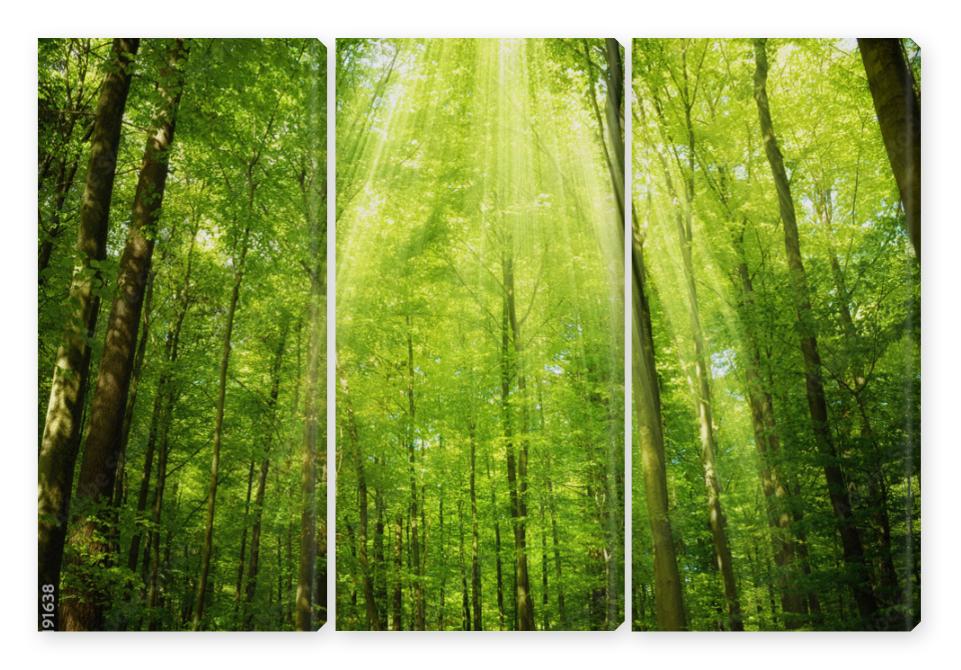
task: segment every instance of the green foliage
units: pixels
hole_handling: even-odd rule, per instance
[[[651,40],[634,42],[634,196],[643,229],[654,307],[655,347],[662,394],[671,516],[690,629],[724,628],[724,597],[706,518],[692,375],[692,337],[674,217],[677,211],[692,208],[695,280],[710,367],[722,497],[746,629],[784,629],[781,588],[817,595],[822,614],[807,610],[802,627],[843,630],[862,627],[849,586],[854,577],[845,566],[819,454],[814,445],[776,193],[762,146],[753,86],[754,56],[749,40]],[[849,40],[768,40],[768,94],[798,216],[802,252],[812,299],[832,432],[852,495],[855,521],[864,542],[870,582],[881,605],[880,627],[906,628],[917,620],[919,601],[919,276],[856,44]],[[790,487],[791,534],[808,549],[810,574],[776,564],[759,468],[767,461]],[[653,628],[653,556],[638,464],[633,477],[635,628]],[[757,448],[747,386],[754,339],[763,389],[772,396],[781,453],[762,456]],[[754,306],[746,306],[738,267],[743,260],[753,283]],[[892,557],[898,588],[892,591],[882,578],[886,551]],[[684,192],[687,179],[693,180],[693,201]],[[638,596],[647,594],[647,607],[638,609]]]
[[[623,474],[621,453],[623,404],[621,284],[617,214],[597,128],[585,97],[595,94],[596,74],[588,74],[575,40],[344,40],[338,42],[338,401],[337,596],[338,628],[477,628],[473,605],[478,599],[483,629],[519,628],[514,596],[515,558],[526,556],[536,628],[609,629],[619,624],[622,607]],[[526,515],[512,512],[508,459],[526,454],[526,494]],[[472,587],[472,524],[476,518],[480,591]],[[515,547],[513,524],[526,528],[526,551]],[[503,321],[509,300],[514,301],[517,329]],[[373,616],[365,597],[365,577],[373,585]],[[498,610],[498,562],[502,570],[503,611]],[[426,620],[418,623],[417,602],[423,590]],[[361,494],[367,496],[368,528],[363,527]],[[400,612],[392,604],[395,587],[402,592]],[[471,474],[477,515],[472,511]]]
[[[105,626],[109,629],[189,629],[202,547],[218,377],[227,311],[245,229],[249,232],[249,248],[231,342],[210,587],[204,629],[292,629],[301,513],[300,485],[309,294],[309,216],[304,180],[325,178],[325,50],[314,40],[195,39],[191,45],[170,168],[152,266],[153,297],[142,313],[143,363],[129,397],[130,431],[105,525],[111,529],[109,567],[86,576],[71,572],[77,562],[67,555],[64,583],[83,578],[106,580],[111,597]],[[143,40],[127,105],[112,206],[110,235],[102,292],[107,309],[114,295],[118,256],[122,250],[145,137],[157,100],[156,82],[168,40]],[[53,137],[60,130],[54,110],[71,105],[68,90],[77,88],[77,68],[89,60],[86,88],[96,90],[109,40],[49,40],[40,43],[41,153],[88,152],[75,131],[60,144]],[[43,421],[49,376],[62,328],[61,302],[69,282],[77,204],[84,181],[81,167],[63,208],[66,233],[58,238],[40,295],[40,416]],[[246,604],[237,592],[238,566],[248,562],[260,462],[269,458],[258,571],[253,600]],[[168,451],[162,510],[158,524],[151,514],[157,489],[158,455],[165,445]],[[273,362],[284,324],[288,325],[276,405],[270,401]],[[149,607],[150,571],[159,559],[159,598]],[[91,369],[95,373],[107,317],[101,314]],[[155,445],[150,480],[144,479],[149,444]],[[138,537],[139,553],[128,566],[132,538]],[[137,507],[141,486],[147,492],[146,511]],[[248,494],[248,472],[254,468],[253,494]],[[326,494],[321,478],[317,494],[322,501]],[[49,200],[41,188],[41,211]]]

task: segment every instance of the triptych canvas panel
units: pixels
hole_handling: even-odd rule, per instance
[[[632,630],[911,630],[920,613],[920,50],[908,39],[638,39],[626,48],[613,39],[338,39],[328,82],[327,51],[316,39],[74,39],[38,42],[38,627],[42,630],[317,630],[330,616],[338,630],[614,630],[627,620]]]

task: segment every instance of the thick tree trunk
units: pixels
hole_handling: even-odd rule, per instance
[[[906,61],[900,40],[895,38],[858,38],[858,43],[885,146],[905,210],[907,230],[919,264],[921,257],[921,106],[912,71]]]
[[[758,110],[762,137],[777,191],[780,215],[784,230],[786,254],[789,268],[792,293],[798,323],[797,327],[805,369],[806,391],[814,436],[823,464],[828,492],[841,537],[844,559],[852,573],[852,586],[861,618],[865,626],[873,626],[877,611],[877,604],[871,587],[860,534],[854,520],[848,489],[830,428],[814,319],[806,276],[802,260],[795,210],[788,179],[774,131],[766,89],[768,67],[765,40],[759,39],[754,42],[756,65],[754,84],[754,95]]]
[[[94,121],[89,163],[80,211],[77,245],[79,265],[71,281],[69,296],[70,315],[57,354],[39,453],[38,538],[38,577],[40,587],[50,585],[59,590],[61,569],[74,472],[80,441],[81,421],[90,363],[89,339],[95,334],[100,301],[97,290],[101,281],[99,263],[105,259],[109,214],[123,115],[130,83],[133,59],[139,47],[139,39],[119,38],[113,42],[108,73],[103,83]]]
[[[86,558],[82,559],[88,568],[107,565],[111,548],[102,540],[110,534],[97,507],[109,501],[114,488],[122,428],[146,283],[159,221],[168,171],[169,156],[173,144],[176,116],[183,87],[183,64],[187,56],[187,47],[182,40],[175,40],[169,52],[158,83],[163,102],[155,120],[155,129],[147,140],[125,247],[120,262],[116,296],[109,318],[77,488],[78,505],[80,509],[70,540]],[[108,596],[92,581],[82,577],[77,591],[62,610],[66,629],[81,630],[102,629]]]
[[[632,264],[632,285],[634,309],[633,338],[633,396],[638,425],[639,450],[644,481],[645,498],[654,547],[654,592],[656,621],[659,630],[684,630],[686,626],[682,590],[669,514],[669,503],[666,474],[666,458],[661,418],[659,387],[654,358],[654,348],[650,309],[644,287],[645,276],[642,246],[637,243],[635,234]]]

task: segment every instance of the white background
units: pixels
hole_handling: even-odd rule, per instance
[[[958,18],[932,1],[736,0],[655,2],[477,0],[473,2],[341,0],[335,3],[265,0],[203,5],[197,0],[102,2],[13,2],[5,4],[0,46],[3,66],[0,138],[0,282],[5,329],[0,330],[0,405],[3,435],[0,460],[3,525],[0,531],[1,663],[4,667],[178,669],[202,665],[292,670],[297,664],[308,667],[445,668],[565,667],[638,668],[751,668],[769,664],[784,669],[957,667],[957,612],[961,610],[957,572],[961,515],[952,506],[959,485],[958,368],[959,247],[958,184],[959,73]],[[924,263],[923,268],[923,605],[921,626],[911,634],[771,633],[745,634],[631,634],[626,624],[614,633],[338,633],[330,623],[317,634],[41,634],[36,632],[36,179],[36,38],[43,36],[113,36],[121,34],[148,36],[319,36],[332,52],[335,36],[475,36],[504,37],[617,36],[626,47],[631,37],[682,36],[910,36],[923,50]]]

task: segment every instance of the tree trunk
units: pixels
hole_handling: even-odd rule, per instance
[[[778,580],[785,626],[789,630],[800,626],[806,610],[803,593],[799,592],[793,582],[796,553],[790,508],[789,492],[781,477],[778,462],[780,455],[780,441],[775,420],[772,396],[763,383],[760,354],[754,319],[755,302],[753,282],[744,254],[742,242],[739,238],[736,242],[739,255],[738,270],[738,305],[747,353],[744,364],[748,402],[750,408],[756,448],[759,457],[760,475],[772,540],[774,559],[778,569]]]
[[[476,482],[476,445],[475,424],[472,416],[469,421],[470,473],[469,486],[471,510],[472,538],[471,553],[471,597],[473,616],[473,630],[483,630],[482,611],[482,585],[479,552],[479,531],[477,515]]]
[[[246,569],[247,541],[249,525],[250,504],[253,493],[253,486],[256,464],[255,459],[251,459],[248,468],[248,473],[241,537],[238,560],[238,568],[235,589],[235,615],[239,614],[239,619],[243,620],[243,612],[237,612],[242,608],[244,591],[244,574]]]
[[[525,398],[526,384],[519,360],[523,349],[520,338],[519,324],[516,317],[512,251],[506,251],[502,259],[504,295],[503,299],[501,369],[501,395],[503,428],[507,455],[507,470],[515,548],[515,610],[518,630],[536,630],[528,568],[526,521],[527,515],[526,493],[527,489],[527,411]],[[522,399],[522,438],[518,440],[520,448],[515,448],[511,404],[511,381],[516,376],[519,395]],[[509,345],[513,342],[513,352]]]
[[[79,265],[71,281],[69,296],[70,313],[57,354],[39,453],[38,538],[38,586],[51,585],[56,589],[60,589],[60,578],[73,478],[80,440],[81,420],[89,370],[90,352],[88,341],[95,333],[100,301],[96,290],[101,282],[99,263],[105,259],[109,214],[123,115],[130,83],[133,59],[139,47],[139,38],[117,38],[113,43],[107,75],[103,83],[94,121],[89,164],[80,211],[77,245]]]
[[[542,501],[540,505],[540,513],[541,561],[541,581],[542,593],[541,600],[542,622],[542,630],[550,630],[549,601],[549,565],[547,543],[547,525],[544,512],[544,505]]]
[[[686,626],[682,590],[669,514],[669,502],[666,474],[666,458],[662,425],[659,386],[654,357],[654,348],[650,309],[644,287],[645,272],[642,246],[637,242],[635,233],[632,264],[632,287],[634,307],[633,340],[633,395],[638,425],[639,450],[644,481],[645,498],[654,548],[654,591],[656,622],[659,630],[684,630]]]
[[[168,171],[169,156],[173,144],[176,116],[183,87],[183,65],[187,56],[187,47],[182,40],[175,40],[167,55],[158,86],[163,101],[155,121],[155,129],[147,140],[125,247],[120,262],[117,290],[109,318],[77,488],[78,505],[80,509],[70,540],[85,557],[86,567],[99,567],[109,563],[110,547],[102,540],[111,534],[105,520],[97,514],[97,507],[109,501],[114,486],[119,455],[120,437],[133,363],[134,351]],[[102,628],[109,594],[105,593],[92,581],[82,578],[77,590],[63,608],[64,624],[69,630],[97,630]]]
[[[325,319],[323,307],[326,285],[326,227],[322,215],[325,180],[316,163],[316,157],[311,156],[309,162],[309,183],[306,171],[301,180],[305,203],[305,215],[310,237],[309,275],[311,283],[308,351],[304,411],[305,424],[301,474],[301,508],[300,553],[296,599],[296,629],[300,631],[314,631],[315,607],[323,611],[327,604],[315,602],[315,589],[321,583],[326,584],[326,574],[317,575],[318,540],[317,535],[317,462],[323,404],[321,370],[323,362]],[[325,459],[320,465],[323,472]],[[322,541],[326,547],[326,536]],[[325,458],[325,451],[319,457]]]
[[[126,498],[126,492],[125,471],[127,459],[127,449],[134,416],[145,355],[149,340],[152,311],[154,278],[156,274],[155,270],[151,270],[147,280],[139,338],[136,346],[126,406],[124,413],[120,436],[119,455],[117,469],[118,474],[116,478],[112,501],[114,507],[122,507]],[[149,478],[149,469],[145,467],[145,471]]]
[[[900,40],[895,38],[858,38],[858,44],[884,143],[905,210],[907,230],[919,264],[921,259],[921,109],[912,71],[906,62]]]
[[[413,630],[425,630],[425,608],[421,553],[421,541],[418,526],[419,521],[418,488],[416,473],[415,446],[416,433],[415,408],[412,321],[410,315],[406,316],[407,332],[406,344],[407,348],[407,380],[406,393],[408,404],[408,423],[406,440],[408,456],[408,467],[410,483],[410,529],[411,537],[409,545],[414,572],[413,576],[414,620]]]
[[[217,491],[219,482],[220,457],[225,409],[227,379],[232,346],[232,334],[244,275],[245,263],[249,245],[250,223],[249,220],[243,231],[238,254],[234,261],[235,269],[230,300],[227,311],[219,369],[210,472],[207,494],[207,506],[205,520],[205,531],[202,549],[200,570],[196,593],[192,624],[193,630],[200,630],[203,624],[210,574],[210,567],[213,550],[213,541]],[[253,185],[249,189],[249,200],[253,200]]]
[[[374,582],[374,601],[380,604],[381,620],[381,629],[386,629],[389,622],[389,602],[387,588],[387,576],[386,571],[387,561],[385,551],[385,507],[383,494],[379,486],[375,486],[374,496],[375,500],[375,525],[373,546],[374,556],[373,576]],[[375,466],[380,463],[375,459]]]
[[[551,455],[547,454],[545,458],[545,474],[547,498],[547,507],[549,512],[552,547],[556,577],[557,604],[560,621],[560,630],[566,630],[570,627],[566,608],[564,584],[557,517],[557,508],[554,490]],[[541,430],[546,434],[546,421],[543,400],[539,400],[541,421]],[[545,576],[545,590],[547,581]]]
[[[632,204],[631,250],[632,312],[632,384],[638,435],[638,447],[644,481],[645,499],[654,547],[654,591],[656,620],[659,630],[684,630],[686,625],[682,590],[669,514],[669,500],[666,475],[666,463],[658,379],[656,369],[650,307],[645,289],[645,274],[643,254],[643,236],[640,232],[637,213]],[[616,104],[619,100],[612,96],[611,103]],[[623,139],[623,125],[619,137]],[[623,115],[618,113],[617,118],[623,119]],[[616,53],[608,48],[608,54]]]
[[[865,394],[869,376],[866,372],[867,364],[862,355],[862,337],[855,323],[851,310],[851,297],[833,241],[833,209],[829,190],[816,200],[815,206],[829,234],[829,251],[831,272],[834,283],[838,313],[845,339],[844,350],[847,367],[845,371],[851,381],[838,384],[852,396],[857,408],[860,422],[860,436],[864,445],[862,456],[866,466],[868,500],[880,547],[880,587],[878,595],[879,602],[886,607],[899,601],[900,589],[896,570],[894,566],[887,495],[882,465],[881,450],[872,424]],[[890,617],[891,623],[899,624],[898,617]]]
[[[447,570],[444,539],[444,522],[445,518],[444,509],[444,489],[442,480],[440,487],[438,503],[439,535],[438,547],[440,571],[440,587],[438,608],[439,612],[438,619],[438,630],[446,630],[446,590]],[[460,501],[458,501],[458,514],[460,514]],[[461,556],[461,568],[463,568],[463,556]],[[443,443],[443,439],[441,435],[440,442],[442,448]],[[425,555],[426,553],[426,541],[425,543]],[[470,630],[469,627],[464,630]]]
[[[264,455],[260,468],[254,503],[253,518],[244,599],[244,630],[254,630],[253,606],[257,587],[263,515],[264,510],[266,486],[270,463],[270,453],[276,425],[276,410],[280,389],[280,377],[288,331],[288,324],[285,318],[281,324],[281,328],[272,368],[272,379],[267,411],[269,421],[265,439]]]
[[[458,517],[459,559],[459,564],[461,579],[461,587],[462,601],[461,605],[462,613],[462,630],[468,631],[472,629],[472,623],[470,597],[470,593],[468,586],[467,570],[466,566],[464,544],[463,514],[462,510],[463,504],[463,499],[458,499],[457,509]]]
[[[149,556],[149,572],[146,579],[147,585],[148,618],[152,629],[155,624],[154,609],[159,604],[160,590],[159,578],[160,564],[159,530],[162,518],[164,493],[166,482],[166,467],[169,451],[168,437],[175,396],[172,386],[172,372],[179,356],[179,342],[183,323],[192,301],[190,289],[196,235],[199,228],[199,217],[195,217],[196,221],[192,230],[183,283],[178,294],[178,303],[174,319],[165,336],[164,366],[159,377],[155,394],[154,418],[151,423],[151,431],[156,430],[155,440],[158,446],[156,482],[151,507],[151,527],[145,552],[145,567]]]
[[[342,396],[346,409],[348,438],[353,456],[356,475],[359,517],[359,526],[357,534],[357,553],[365,604],[366,621],[368,630],[382,630],[381,620],[374,592],[374,586],[368,558],[368,492],[365,471],[365,458],[352,405],[348,391],[346,378],[341,376]]]
[[[505,615],[504,602],[503,569],[501,554],[501,537],[499,520],[500,516],[499,507],[497,502],[496,485],[491,473],[491,454],[488,450],[486,462],[486,474],[490,485],[491,507],[493,515],[494,525],[496,572],[498,617],[499,630],[504,630],[504,621]]]
[[[394,568],[395,574],[391,602],[392,617],[391,628],[396,631],[402,630],[403,599],[402,588],[403,560],[403,514],[397,513],[395,521],[394,554]]]
[[[848,489],[830,428],[814,319],[806,276],[802,261],[796,216],[788,179],[774,131],[766,89],[768,67],[765,40],[757,39],[754,44],[756,63],[754,79],[754,92],[765,150],[777,191],[780,215],[784,230],[786,255],[790,272],[792,295],[798,322],[797,327],[805,369],[806,391],[814,436],[823,464],[828,492],[841,537],[844,559],[852,573],[852,586],[861,618],[865,626],[873,626],[877,610],[876,600],[871,588],[860,535],[854,521]]]

